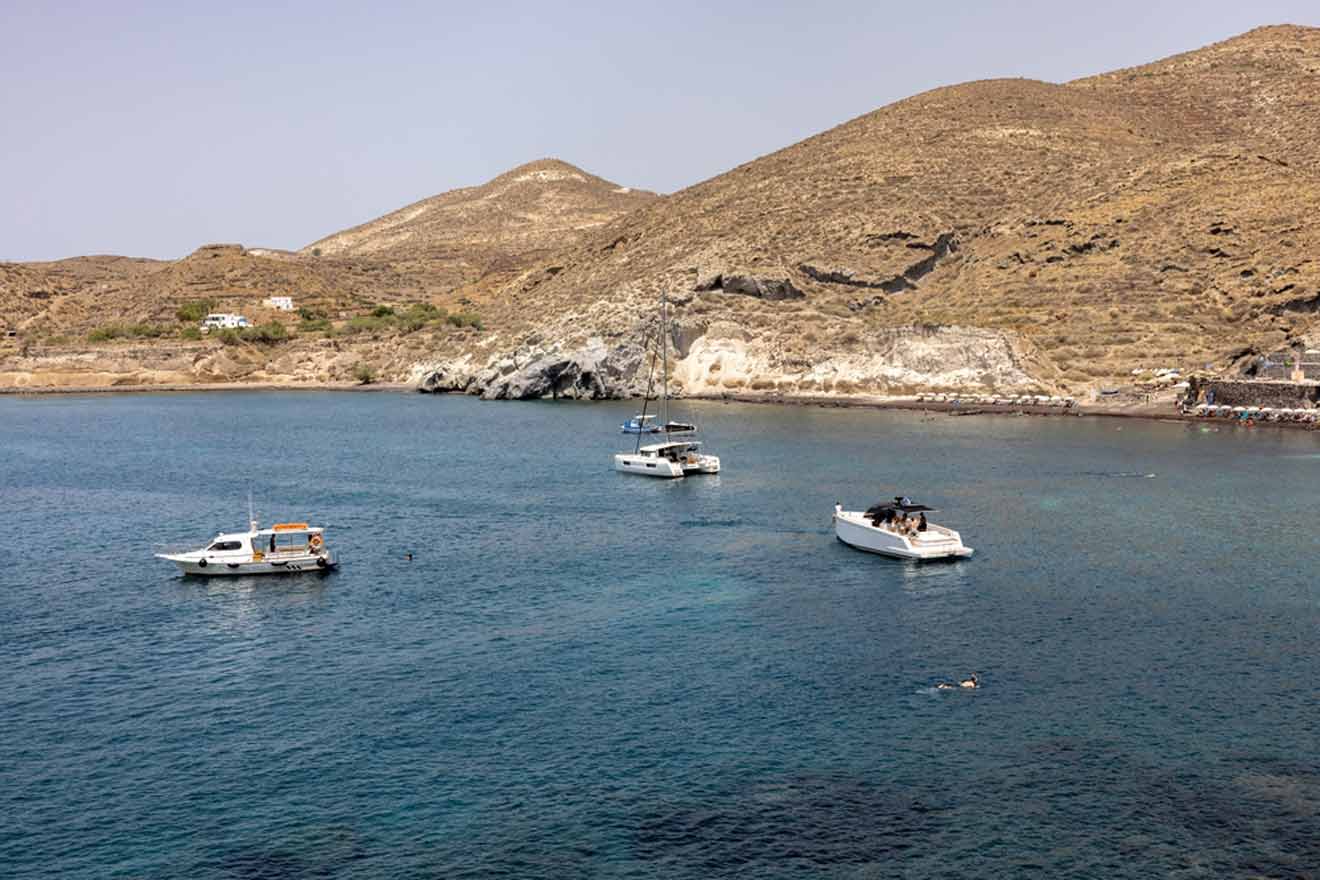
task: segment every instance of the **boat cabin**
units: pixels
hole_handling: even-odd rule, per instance
[[[237,558],[260,560],[266,557],[292,554],[303,555],[314,553],[324,545],[323,527],[310,527],[307,523],[280,523],[265,529],[258,529],[243,533],[218,534],[202,551],[209,557],[214,556],[226,559]]]
[[[645,445],[640,447],[637,454],[643,457],[662,458],[675,462],[683,462],[690,453],[697,453],[701,445],[700,441],[670,441],[662,443]]]

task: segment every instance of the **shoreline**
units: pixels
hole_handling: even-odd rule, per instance
[[[861,397],[842,399],[814,396],[775,397],[730,394],[715,396],[696,396],[686,399],[748,403],[814,406],[825,408],[866,408],[935,413],[955,416],[1002,415],[1020,416],[1137,419],[1155,422],[1255,428],[1260,427],[1320,431],[1320,423],[1268,421],[1256,421],[1246,424],[1236,419],[1210,418],[1180,411],[1171,404],[1135,404],[1131,406],[1112,406],[1076,405],[1069,407],[1030,405],[963,404],[955,405],[948,402],[919,401],[909,398],[871,398]]]
[[[1145,404],[1101,406],[1079,404],[1072,407],[1025,405],[967,404],[916,400],[910,397],[790,395],[730,393],[700,394],[675,399],[767,405],[806,406],[826,408],[862,408],[937,413],[953,416],[1010,415],[1055,417],[1144,419],[1148,421],[1315,430],[1320,429],[1320,425],[1296,422],[1254,422],[1247,426],[1234,419],[1207,418],[1180,412],[1167,403],[1162,405]],[[0,397],[34,397],[101,394],[174,394],[198,392],[215,393],[303,391],[309,392],[402,393],[423,393],[412,383],[316,383],[265,382],[261,383],[179,383],[96,386],[0,386]],[[461,392],[439,392],[464,396]]]
[[[1087,418],[1096,417],[1138,419],[1160,422],[1189,422],[1212,421],[1182,414],[1177,411],[1149,405],[1136,405],[1129,407],[1107,407],[1076,405],[1072,407],[1033,405],[953,404],[948,402],[918,401],[908,398],[877,398],[859,397],[843,399],[816,396],[770,397],[731,394],[715,396],[697,396],[686,399],[762,404],[774,404],[794,406],[814,406],[824,408],[864,408],[932,413],[954,416],[998,415]],[[1301,424],[1284,423],[1266,423],[1283,427],[1315,427]]]
[[[1068,407],[1039,405],[953,404],[949,402],[919,401],[906,397],[885,398],[860,396],[849,398],[838,398],[823,396],[770,396],[735,394],[723,394],[717,396],[699,395],[684,399],[719,402],[724,401],[747,403],[816,406],[824,408],[865,408],[942,413],[959,416],[992,415],[1028,415],[1070,417],[1110,417],[1135,418],[1159,421],[1206,421],[1153,405],[1113,406],[1108,407],[1079,405]]]
[[[0,386],[0,396],[44,396],[122,393],[132,394],[207,392],[281,391],[334,391],[369,392],[413,391],[416,387],[408,383],[319,383],[264,382],[260,383],[183,383],[137,384],[94,386]]]

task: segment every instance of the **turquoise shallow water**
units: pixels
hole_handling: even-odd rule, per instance
[[[932,417],[906,413],[721,405],[695,406],[726,473],[671,483],[617,475],[609,469],[630,404],[498,404],[406,394],[230,394],[0,399],[0,875],[17,878],[754,877],[1315,877],[1320,870],[1320,595],[1316,522],[1320,438],[1306,433],[1080,419]],[[199,541],[244,523],[249,489],[264,520],[309,518],[326,525],[345,566],[338,574],[271,580],[186,580],[149,554],[154,543]],[[835,499],[859,506],[901,491],[933,504],[978,552],[970,561],[920,567],[864,556],[835,542],[828,519]],[[986,684],[977,692],[934,692],[933,682],[977,670]]]

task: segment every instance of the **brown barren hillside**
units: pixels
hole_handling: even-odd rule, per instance
[[[406,308],[419,302],[470,310],[475,297],[531,265],[553,249],[569,247],[585,232],[657,197],[650,193],[621,187],[557,160],[543,160],[519,167],[483,185],[443,194],[316,243],[299,253],[231,244],[208,244],[180,260],[137,260],[124,257],[77,257],[52,263],[0,264],[0,330],[19,332],[27,350],[86,346],[88,333],[125,325],[175,338],[182,329],[175,313],[184,303],[205,302],[215,310],[240,312],[253,321],[291,320],[260,305],[272,293],[292,296],[297,305],[333,321],[356,317],[383,305]],[[379,361],[380,342],[391,326],[372,330],[372,339],[345,339],[338,347],[367,347]],[[121,361],[126,344],[118,343],[112,360]],[[409,350],[419,340],[412,338],[398,350]]]
[[[1021,80],[975,82],[916,95],[642,208],[508,289],[498,322],[570,349],[596,335],[606,341],[637,338],[639,324],[665,290],[678,300],[685,360],[679,371],[689,390],[707,392],[754,387],[790,392],[881,391],[958,381],[995,387],[1028,375],[1040,385],[1074,390],[1116,381],[1141,365],[1229,369],[1243,354],[1296,344],[1313,329],[1320,297],[1320,164],[1320,30],[1274,26],[1154,64],[1063,85]],[[478,371],[475,383],[488,389],[504,380]],[[525,348],[521,357],[535,369],[538,352]]]
[[[472,281],[488,273],[516,267],[529,259],[569,246],[590,231],[657,198],[655,194],[614,184],[557,159],[544,159],[522,165],[482,185],[455,190],[422,200],[362,225],[327,236],[302,249],[301,254],[349,257],[368,257],[413,265],[425,264],[434,269],[448,263],[464,281]]]
[[[685,393],[863,394],[935,389],[1085,390],[1128,382],[1136,367],[1173,367],[1234,373],[1256,354],[1314,343],[1320,301],[1320,40],[1320,29],[1267,27],[1181,56],[1065,84],[999,79],[940,88],[895,103],[667,197],[632,192],[550,159],[520,167],[480,187],[445,193],[291,253],[207,248],[175,264],[102,258],[0,267],[0,317],[36,342],[72,328],[80,334],[101,319],[166,320],[181,301],[204,296],[237,303],[272,293],[290,293],[341,322],[378,304],[428,303],[450,308],[450,324],[382,321],[369,334],[320,340],[336,352],[360,352],[392,377],[498,397],[631,394],[644,384],[646,335],[663,291],[674,305],[675,384]]]

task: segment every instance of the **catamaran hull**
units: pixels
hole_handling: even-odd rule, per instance
[[[965,558],[973,555],[973,549],[963,545],[957,533],[937,527],[934,531],[922,532],[915,538],[909,538],[872,526],[864,520],[861,512],[842,512],[835,514],[834,523],[838,540],[858,550],[894,558],[920,561]]]
[[[163,555],[159,558],[164,558],[175,563],[183,574],[212,577],[217,576],[245,576],[328,572],[338,567],[338,562],[328,553],[324,556],[306,556],[271,562],[267,561],[229,562],[211,560],[181,559]]]
[[[683,462],[683,470],[685,474],[718,474],[720,471],[720,461],[717,456],[705,455],[697,456],[696,462]]]
[[[680,478],[684,476],[684,470],[678,463],[662,458],[623,453],[614,455],[614,467],[619,472],[659,478]]]

